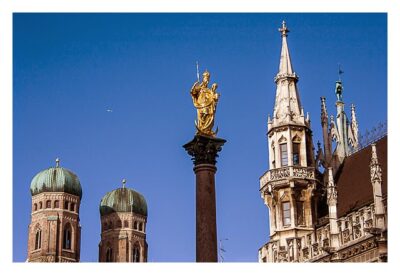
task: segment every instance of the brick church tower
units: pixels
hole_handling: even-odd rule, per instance
[[[100,207],[101,225],[101,240],[99,244],[99,262],[147,262],[147,254],[148,246],[146,240],[147,204],[145,198],[139,193],[132,189],[125,187],[126,180],[123,180],[123,186],[108,193],[101,199]]]
[[[29,226],[28,247],[28,262],[79,262],[80,258],[80,243],[81,227],[79,223],[79,212],[82,195],[82,190],[79,179],[74,173],[69,170],[59,166],[59,159],[56,159],[56,166],[42,171],[33,178],[30,188],[32,196],[32,205],[31,222]]]

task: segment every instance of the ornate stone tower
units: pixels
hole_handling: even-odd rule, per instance
[[[101,226],[101,240],[99,244],[99,262],[147,262],[147,256],[148,246],[146,240],[147,204],[145,198],[139,193],[132,189],[125,187],[126,180],[123,180],[123,187],[119,188],[107,193],[101,200],[100,206]]]
[[[355,107],[353,103],[351,106],[351,121],[349,121],[344,108],[345,104],[343,100],[343,88],[342,81],[339,79],[336,83],[335,89],[336,99],[337,97],[336,106],[337,111],[336,118],[336,124],[332,114],[330,118],[329,130],[328,127],[328,114],[326,106],[326,101],[325,97],[321,97],[321,122],[323,137],[324,151],[320,150],[318,152],[319,165],[323,166],[325,169],[332,168],[334,176],[335,175],[339,167],[343,162],[345,158],[349,156],[353,152],[359,149],[358,123],[356,118]],[[336,141],[336,146],[334,150],[332,150],[332,141]],[[325,177],[325,181],[327,181],[326,176]]]
[[[31,182],[32,206],[31,222],[29,226],[28,249],[28,262],[79,262],[80,258],[80,243],[81,227],[79,223],[79,212],[82,195],[82,191],[79,179],[74,173],[69,170],[59,166],[59,161],[57,158],[56,166],[42,171],[35,176]]]
[[[259,250],[259,261],[276,262],[287,260],[298,261],[298,252],[301,248],[301,237],[313,231],[313,225],[317,217],[318,203],[321,199],[320,188],[319,173],[315,167],[311,127],[309,117],[304,115],[304,111],[301,104],[297,87],[298,77],[293,69],[287,43],[288,29],[284,21],[280,29],[282,40],[282,45],[279,70],[274,80],[276,84],[276,96],[273,117],[268,119],[269,170],[260,178],[260,187],[261,195],[269,209],[270,233],[270,241]]]

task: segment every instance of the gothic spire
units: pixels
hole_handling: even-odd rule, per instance
[[[281,33],[282,39],[282,44],[280,62],[279,71],[278,75],[289,75],[293,74],[293,70],[290,56],[287,43],[287,38],[289,30],[286,25],[286,21],[282,21],[282,28],[278,28]]]
[[[356,117],[355,109],[355,105],[353,103],[351,106],[351,124],[352,138],[351,143],[355,150],[359,149],[359,136],[358,123]]]
[[[304,113],[301,105],[296,83],[298,82],[298,77],[293,69],[288,47],[287,40],[289,29],[288,29],[285,21],[282,21],[282,27],[278,29],[281,34],[282,42],[281,54],[279,66],[279,70],[274,79],[276,86],[276,97],[272,124],[269,126],[272,127],[284,124],[291,123],[308,126],[309,123],[305,120]]]

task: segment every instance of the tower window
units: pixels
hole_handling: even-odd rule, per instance
[[[288,164],[288,156],[287,147],[287,143],[282,143],[284,144],[280,144],[281,161],[281,166],[284,167],[282,166],[287,166]]]
[[[36,203],[34,205],[34,212],[35,210],[36,212],[38,207]]]
[[[300,163],[300,143],[293,143],[293,165],[299,165]]]
[[[46,202],[46,208],[51,208],[51,202],[52,201],[48,200]]]
[[[289,226],[291,223],[290,202],[283,202],[282,204],[283,220],[283,225],[285,226]]]
[[[39,202],[39,209],[42,209],[43,205],[43,203],[41,202]]]
[[[121,220],[118,220],[117,223],[117,228],[121,228],[122,227],[122,223]]]
[[[272,150],[272,169],[275,169],[276,168],[275,155],[275,148],[273,145]]]
[[[59,208],[59,202],[57,199],[54,203],[54,208]]]
[[[35,241],[35,250],[40,249],[41,247],[41,232],[40,228],[37,232],[36,230]]]
[[[113,224],[110,220],[109,227],[109,229],[113,229]]]
[[[112,255],[113,257],[112,252],[113,254],[112,249],[113,248],[107,248],[106,255],[106,262],[112,262]]]
[[[138,224],[136,220],[134,223],[134,229],[137,230],[138,228]]]
[[[65,201],[64,204],[64,209],[67,210],[68,210],[69,206],[69,202],[67,201]]]
[[[298,201],[296,202],[297,214],[297,224],[299,225],[303,225],[305,224],[304,217],[304,202],[302,201]]]
[[[139,231],[142,231],[143,229],[143,223],[139,223]]]
[[[134,245],[133,252],[133,262],[140,262],[140,248],[138,244],[137,243]]]
[[[75,211],[75,204],[73,203],[71,203],[70,207],[70,211]]]
[[[129,224],[127,220],[124,221],[124,226],[125,228],[129,227]]]
[[[65,227],[64,231],[63,240],[63,249],[71,249],[71,228],[70,224],[67,224]]]

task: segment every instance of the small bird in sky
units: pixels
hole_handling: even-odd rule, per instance
[[[113,112],[113,110],[111,109],[106,109],[106,112]]]

